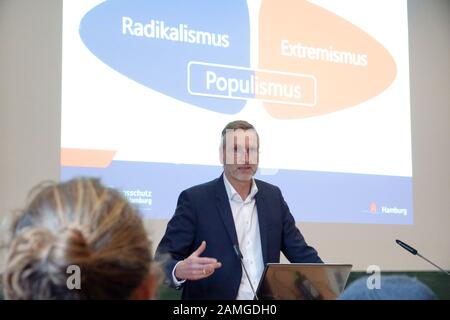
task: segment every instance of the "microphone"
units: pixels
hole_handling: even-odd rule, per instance
[[[247,279],[249,283],[255,298],[255,300],[259,300],[253,286],[247,271],[245,266],[243,262],[243,256],[237,244],[236,243],[233,247],[236,254],[240,261],[245,273]]]
[[[440,270],[441,271],[448,275],[450,275],[450,273],[449,273],[437,265],[420,254],[416,249],[401,241],[397,239],[396,242],[396,243],[409,252],[414,255],[417,255]]]

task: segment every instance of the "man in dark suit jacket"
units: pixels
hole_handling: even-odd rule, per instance
[[[307,245],[302,235],[295,225],[295,221],[278,187],[253,178],[258,164],[259,138],[253,126],[245,121],[235,121],[228,124],[222,132],[222,141],[220,150],[221,160],[224,165],[224,174],[212,181],[187,189],[180,194],[175,212],[157,249],[156,258],[163,262],[168,284],[177,288],[183,288],[182,299],[252,299],[248,280],[243,273],[240,260],[233,247],[241,248],[244,256],[243,262],[248,270],[254,287],[256,287],[265,264],[280,262],[280,251],[292,262],[315,263],[322,263],[315,249]]]

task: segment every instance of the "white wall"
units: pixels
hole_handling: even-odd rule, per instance
[[[413,1],[408,1],[409,11],[413,154],[414,200],[415,221],[413,226],[327,224],[308,223],[300,226],[307,240],[318,249],[324,259],[331,262],[352,262],[357,270],[363,270],[370,264],[380,265],[384,270],[432,270],[430,266],[416,257],[409,255],[393,243],[398,238],[416,246],[427,257],[450,270],[450,63],[450,0]],[[61,42],[62,3],[56,0],[0,0],[0,218],[11,210],[23,207],[27,193],[32,186],[45,179],[58,180],[59,174]],[[166,221],[147,221],[155,246],[165,229]]]
[[[61,42],[62,5],[60,1],[0,0],[0,217],[12,210],[23,206],[29,189],[40,181],[47,179],[57,180],[59,176],[60,114]]]

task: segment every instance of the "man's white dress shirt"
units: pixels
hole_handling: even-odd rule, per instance
[[[255,196],[258,191],[255,181],[252,178],[252,185],[250,193],[244,201],[228,180],[225,174],[223,176],[226,190],[230,204],[237,235],[240,250],[243,256],[243,262],[248,272],[254,288],[256,290],[264,268],[262,253],[260,231]],[[242,274],[240,286],[238,291],[237,300],[252,300],[254,296],[244,270],[242,270]]]

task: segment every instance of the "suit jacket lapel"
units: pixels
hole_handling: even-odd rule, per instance
[[[257,209],[259,226],[260,232],[261,241],[261,245],[263,257],[264,264],[268,263],[268,243],[269,243],[268,239],[269,231],[268,220],[267,218],[269,213],[268,211],[268,205],[266,202],[264,195],[264,189],[258,184],[256,180],[255,181],[258,187],[258,191],[255,197]]]
[[[216,189],[217,207],[225,227],[232,243],[232,245],[238,244],[237,234],[229,201],[225,188],[223,178],[223,174],[217,181]]]

